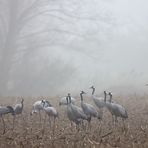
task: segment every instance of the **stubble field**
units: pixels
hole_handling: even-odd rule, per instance
[[[59,119],[56,120],[55,131],[53,129],[53,124],[51,125],[52,127],[49,126],[48,117],[45,123],[45,114],[46,113],[42,112],[42,119],[40,123],[39,114],[30,115],[32,108],[32,104],[40,98],[24,98],[24,105],[23,116],[17,116],[15,120],[15,125],[13,130],[12,127],[12,119],[13,119],[11,115],[7,115],[4,117],[6,124],[6,133],[2,135],[3,129],[2,121],[0,121],[0,148],[6,148],[4,147],[15,148],[75,148],[80,148],[84,147],[89,148],[135,148],[148,148],[148,106],[147,95],[141,96],[135,95],[131,95],[126,98],[122,96],[115,98],[116,102],[120,103],[127,109],[129,118],[126,121],[124,126],[121,119],[114,127],[112,123],[112,118],[109,112],[105,108],[103,118],[102,122],[97,119],[93,119],[91,125],[91,130],[80,127],[79,132],[73,124],[71,128],[70,122],[67,117],[65,111],[66,113],[66,107],[62,106],[59,107],[59,105],[57,97],[51,98],[46,97],[51,103],[55,107],[59,113]],[[19,103],[19,99],[10,97],[4,98],[0,97],[0,105],[14,105],[17,99]],[[89,98],[84,100],[93,104],[95,103]],[[78,98],[77,104],[80,105],[80,102]]]

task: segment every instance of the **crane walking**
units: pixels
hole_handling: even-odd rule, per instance
[[[5,122],[3,116],[10,113],[13,115],[13,129],[14,127],[14,118],[15,114],[14,110],[12,106],[5,106],[7,107],[3,106],[0,106],[0,116],[2,120],[3,126],[3,134],[5,134],[6,130]]]
[[[81,107],[83,111],[86,115],[88,118],[88,124],[91,130],[91,124],[90,126],[91,118],[94,117],[100,119],[99,115],[97,111],[94,106],[88,103],[85,103],[83,100],[83,94],[87,94],[83,91],[80,92],[81,102]]]

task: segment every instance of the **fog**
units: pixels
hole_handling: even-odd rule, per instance
[[[88,88],[92,85],[96,86],[98,94],[105,90],[109,90],[115,93],[125,94],[126,93],[146,93],[148,89],[145,85],[148,81],[147,77],[148,75],[147,61],[148,49],[147,51],[148,44],[147,40],[148,36],[148,11],[147,7],[148,3],[146,0],[91,0],[83,0],[79,1],[75,0],[4,0],[0,0],[0,96],[15,96],[19,95],[30,96],[47,95],[49,96],[64,95],[70,92],[77,95],[81,89],[88,91]]]

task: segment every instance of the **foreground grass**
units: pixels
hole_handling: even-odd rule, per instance
[[[15,126],[12,130],[12,119],[11,115],[5,116],[5,120],[7,127],[7,131],[3,136],[2,131],[3,131],[2,126],[2,122],[0,122],[0,148],[10,147],[11,148],[43,148],[51,148],[49,147],[58,148],[81,148],[79,147],[93,148],[97,147],[104,148],[113,148],[117,147],[122,148],[148,148],[148,126],[147,128],[148,119],[147,96],[140,97],[132,95],[126,98],[120,97],[115,101],[119,102],[127,108],[129,116],[129,119],[125,123],[124,127],[122,121],[119,121],[117,125],[115,126],[112,125],[112,119],[110,115],[107,110],[104,110],[104,116],[102,121],[96,120],[98,119],[93,119],[92,126],[91,130],[81,128],[78,132],[73,125],[71,128],[70,123],[66,116],[65,112],[66,108],[58,106],[58,101],[56,98],[52,99],[47,99],[58,109],[60,116],[60,118],[56,120],[56,128],[54,133],[52,128],[50,128],[48,121],[44,122],[45,115],[43,111],[42,116],[42,122],[39,121],[39,116],[37,115],[30,116],[30,112],[32,107],[33,102],[38,99],[25,98],[23,117],[18,116],[15,121]],[[17,98],[1,98],[0,100],[1,104],[6,105],[10,105],[15,103]],[[90,99],[86,99],[87,103],[88,101],[92,103]]]

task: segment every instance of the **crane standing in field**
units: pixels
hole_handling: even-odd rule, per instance
[[[81,107],[84,113],[85,113],[89,120],[88,119],[88,124],[91,130],[91,124],[90,126],[91,118],[94,117],[100,119],[99,115],[97,111],[93,105],[86,103],[83,101],[83,94],[87,94],[83,91],[82,90],[80,94],[81,100]]]
[[[50,101],[44,100],[39,100],[41,101],[37,101],[33,104],[33,108],[31,114],[31,115],[35,113],[39,113],[40,123],[41,121],[41,111],[44,110],[44,107],[49,107],[47,106],[51,107],[52,105],[48,102]]]
[[[114,123],[114,119],[112,109],[112,105],[113,101],[111,100],[111,96],[110,98],[107,102],[107,93],[108,92],[104,91],[104,100],[106,107],[111,114],[112,116],[112,120]]]
[[[97,107],[100,109],[104,108],[105,106],[104,98],[103,97],[99,97],[99,98],[95,96],[95,87],[93,86],[89,88],[92,89],[92,98]]]
[[[14,110],[12,106],[6,106],[8,107],[2,106],[0,106],[0,116],[2,120],[3,124],[3,134],[5,134],[6,129],[5,122],[3,116],[6,114],[10,113],[14,116],[15,116]],[[14,126],[14,118],[13,119],[13,128]]]
[[[71,97],[69,93],[66,99],[67,99],[67,115],[70,121],[74,122],[77,126],[84,120],[89,120],[85,114],[83,113],[82,109],[75,105],[71,103]]]
[[[44,105],[43,103],[44,110],[46,114],[45,115],[45,121],[43,122],[46,122],[46,115],[48,115],[49,119],[50,129],[51,127],[51,118],[52,116],[54,121],[53,122],[53,134],[55,130],[55,121],[57,117],[59,117],[57,110],[53,107],[52,106],[48,107],[50,106],[44,107]],[[44,101],[44,103],[45,103],[45,102]]]
[[[22,97],[21,103],[15,105],[14,107],[14,111],[15,115],[23,114],[22,113],[24,105],[24,99]]]
[[[117,118],[120,117],[121,117],[123,121],[128,118],[128,114],[126,110],[122,105],[112,102],[112,94],[110,91],[108,95],[110,96],[110,112],[111,112],[113,116],[115,116],[114,122],[116,123],[118,121]]]
[[[103,109],[106,105],[105,106],[104,98],[103,97],[99,97],[99,98],[95,96],[95,87],[93,86],[89,88],[92,89],[92,98],[95,104],[99,109],[100,116],[102,114],[103,117]]]

